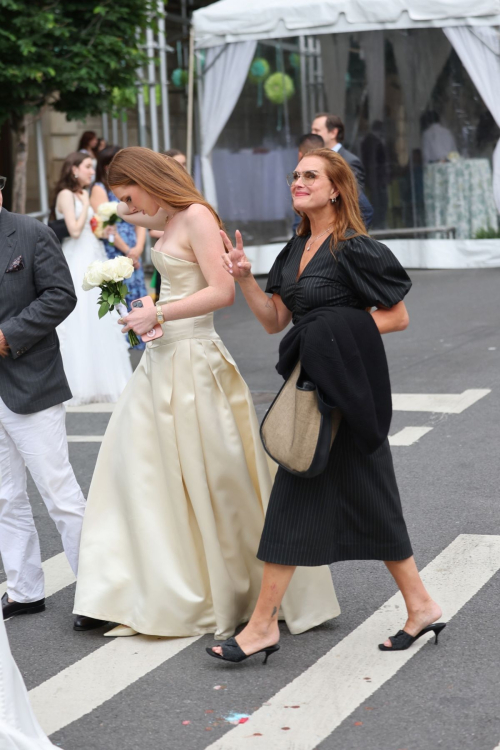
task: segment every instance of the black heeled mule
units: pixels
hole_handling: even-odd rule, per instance
[[[438,637],[442,630],[446,627],[446,623],[434,623],[422,629],[416,636],[412,636],[403,630],[398,631],[395,636],[390,636],[389,639],[393,645],[392,647],[388,647],[383,644],[379,644],[379,649],[383,651],[396,651],[408,649],[418,638],[427,633],[432,631],[435,635],[435,646],[438,642]]]
[[[218,659],[229,662],[238,663],[258,654],[262,653],[266,654],[263,663],[266,664],[270,655],[278,651],[280,647],[278,644],[270,646],[248,655],[241,649],[234,637],[232,637],[220,644],[222,651],[222,655],[216,653],[212,651],[212,648],[207,647],[206,652],[211,656]]]

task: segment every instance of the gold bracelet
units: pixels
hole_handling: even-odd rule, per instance
[[[158,303],[156,305],[156,315],[158,323],[161,324],[165,323],[165,320],[164,315],[162,310],[162,306]]]

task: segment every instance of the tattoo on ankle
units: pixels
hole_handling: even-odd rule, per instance
[[[274,607],[272,613],[271,617],[273,618],[277,613],[277,607]]]

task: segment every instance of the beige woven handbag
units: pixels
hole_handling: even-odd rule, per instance
[[[315,385],[305,377],[299,362],[275,398],[263,420],[260,431],[262,442],[267,453],[282,467],[293,474],[305,477],[314,477],[321,473],[326,467],[333,442],[337,434],[341,419],[341,415],[338,408],[326,405],[319,396]]]

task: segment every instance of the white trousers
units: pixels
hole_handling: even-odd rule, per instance
[[[27,492],[26,466],[30,472],[51,517],[62,539],[63,547],[73,572],[77,574],[78,556],[85,501],[69,461],[65,421],[65,406],[60,404],[34,414],[22,415],[11,412],[0,397],[0,474],[2,481],[0,488],[0,551],[7,578],[7,594],[14,601],[26,603],[37,601],[44,597],[44,577],[41,561],[39,541]]]

